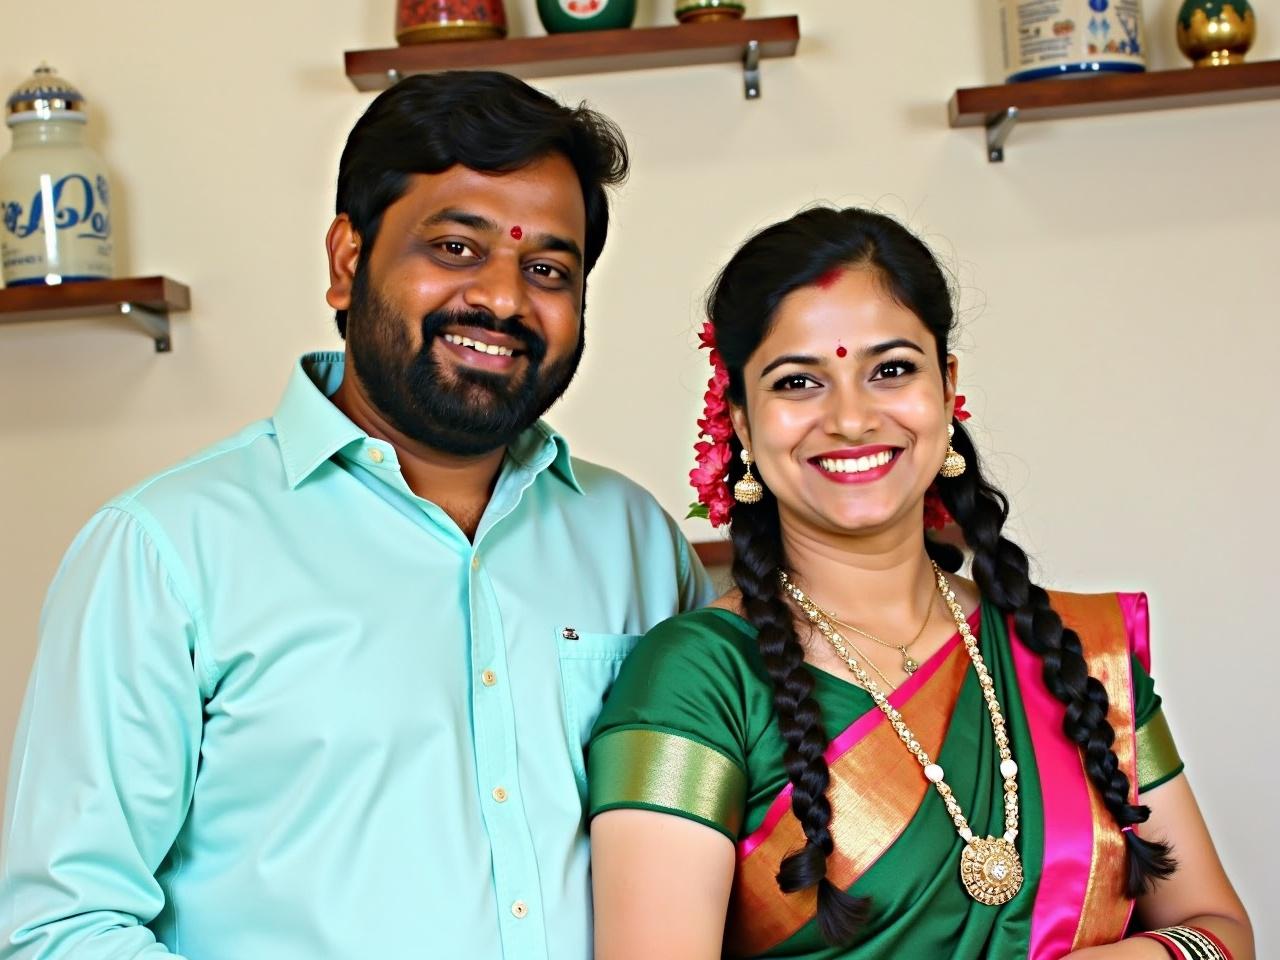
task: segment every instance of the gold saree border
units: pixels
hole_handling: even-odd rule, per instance
[[[691,739],[650,728],[620,728],[606,734],[591,745],[588,806],[593,816],[613,808],[655,808],[692,817],[737,838],[745,808],[746,774],[722,753]]]
[[[1050,592],[1050,605],[1079,637],[1090,674],[1104,685],[1108,698],[1108,719],[1115,733],[1114,749],[1121,769],[1129,777],[1131,802],[1136,802],[1138,781],[1134,694],[1130,642],[1123,612],[1116,594],[1088,595]],[[1115,942],[1123,937],[1134,904],[1126,895],[1127,853],[1124,837],[1086,771],[1091,813],[1093,844],[1089,876],[1072,950]]]
[[[1136,732],[1137,750],[1137,780],[1140,792],[1161,784],[1181,770],[1183,763],[1162,709],[1158,709]]]
[[[828,792],[834,816],[830,828],[835,848],[827,863],[827,877],[838,889],[847,890],[891,847],[915,815],[930,787],[913,755],[904,750],[891,726],[882,716],[874,728],[832,764]],[[751,956],[761,954],[799,932],[816,914],[816,891],[812,888],[792,894],[782,894],[775,880],[782,860],[805,844],[803,829],[789,808],[770,835],[737,864],[727,926],[726,956]],[[900,709],[924,749],[935,757],[940,752],[970,661],[964,645],[958,643],[935,673]]]

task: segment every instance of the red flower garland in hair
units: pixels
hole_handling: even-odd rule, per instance
[[[940,530],[955,522],[942,501],[935,482],[927,491],[924,502],[924,525],[926,529]],[[964,409],[965,396],[957,394],[955,398],[955,403],[953,416],[956,421],[963,422],[971,418],[971,414]]]
[[[714,328],[709,321],[704,323],[699,335],[700,346],[709,350],[709,357],[713,372],[704,395],[704,416],[697,421],[700,439],[695,444],[697,467],[690,472],[690,483],[697,491],[697,500],[691,507],[688,515],[708,518],[713,527],[728,523],[734,501],[726,480],[732,455],[729,443],[733,431],[726,394],[730,378],[716,347]]]

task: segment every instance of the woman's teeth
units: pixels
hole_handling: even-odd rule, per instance
[[[443,338],[450,343],[472,349],[482,353],[498,356],[514,356],[514,351],[510,348],[479,342],[466,337],[446,333]]]
[[[894,451],[886,450],[872,455],[849,459],[819,458],[818,463],[824,471],[835,473],[861,473],[885,465],[893,459]]]

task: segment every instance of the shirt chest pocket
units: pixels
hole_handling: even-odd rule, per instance
[[[641,639],[640,634],[611,634],[586,632],[567,626],[556,630],[562,685],[562,699],[571,763],[580,794],[585,803],[586,795],[585,748],[608,691],[616,679],[623,661]]]

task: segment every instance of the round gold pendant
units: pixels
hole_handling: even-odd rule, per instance
[[[983,838],[976,837],[967,843],[962,853],[960,872],[962,881],[968,893],[976,900],[986,905],[997,906],[1008,902],[1019,892],[1023,881],[1023,871],[1020,857],[1013,845],[1004,838],[989,837]]]
[[[919,663],[904,652],[902,667],[905,673],[909,676],[913,675],[919,668]]]

